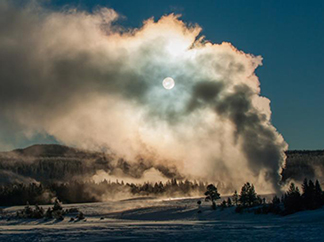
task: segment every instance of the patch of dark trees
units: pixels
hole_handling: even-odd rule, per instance
[[[64,183],[47,183],[13,184],[9,184],[0,186],[0,206],[24,205],[28,203],[33,204],[50,204],[56,198],[65,203],[74,203],[97,202],[103,201],[106,198],[112,199],[116,198],[117,199],[135,196],[150,196],[169,197],[194,196],[202,195],[206,189],[207,184],[202,182],[183,181],[179,181],[175,179],[172,179],[166,182],[148,183],[139,184],[119,182],[104,181],[99,183],[89,182],[79,182],[79,181]]]
[[[324,150],[316,150],[312,151],[306,150],[294,150],[290,151],[286,151],[286,163],[282,171],[282,181],[285,182],[291,179],[297,181],[302,182],[305,177],[315,180],[315,178],[321,178],[324,173]]]
[[[65,216],[68,215],[70,216],[70,222],[74,221],[75,222],[82,220],[86,219],[85,218],[84,214],[76,208],[63,209],[61,202],[57,199],[56,198],[53,207],[48,207],[46,211],[43,207],[42,207],[38,205],[30,206],[29,203],[22,209],[17,211],[15,216],[9,216],[7,219],[8,221],[12,219],[44,219],[48,220],[53,219],[60,220],[60,221],[64,220]]]
[[[57,157],[53,156],[47,157],[33,157],[11,156],[5,156],[0,154],[0,184],[9,184],[16,180],[23,182],[28,179],[33,179],[40,182],[69,182],[72,180],[84,180],[85,177],[91,177],[96,174],[97,171],[102,170],[111,174],[113,174],[115,170],[122,171],[127,176],[135,178],[141,178],[144,172],[152,168],[153,168],[153,162],[139,158],[136,162],[131,163],[121,158],[112,164],[112,158],[104,154],[97,153],[86,156],[67,156]],[[166,167],[162,165],[154,166],[154,168],[162,173],[166,178],[182,178],[175,167]],[[19,175],[20,177],[14,176]]]
[[[294,183],[290,183],[288,190],[280,197],[274,196],[272,200],[267,202],[266,200],[256,193],[254,185],[248,182],[243,185],[240,192],[235,191],[233,195],[217,204],[217,200],[221,199],[221,196],[214,184],[208,184],[202,182],[178,181],[174,178],[164,183],[150,183],[138,184],[119,182],[104,181],[100,183],[87,182],[81,183],[80,182],[39,184],[32,183],[28,185],[22,184],[16,184],[0,186],[0,206],[24,205],[27,204],[24,210],[18,211],[17,218],[55,218],[61,220],[67,214],[79,211],[62,210],[59,200],[65,203],[73,203],[96,202],[102,201],[102,196],[113,198],[113,196],[119,193],[123,194],[127,193],[131,196],[162,196],[169,197],[174,196],[178,197],[180,196],[205,195],[205,200],[211,202],[212,209],[223,209],[234,206],[237,213],[250,212],[257,214],[266,214],[271,213],[281,215],[286,215],[301,211],[318,209],[324,205],[324,193],[319,182],[305,179],[302,185],[302,192]],[[54,208],[48,208],[46,212],[39,204],[50,204],[54,201]],[[198,201],[199,213],[201,213],[200,206],[202,201]],[[37,204],[34,209],[29,206],[29,204]]]
[[[228,199],[222,201],[217,207],[216,201],[221,198],[220,194],[218,193],[217,188],[212,184],[208,185],[205,193],[206,199],[204,200],[212,202],[212,208],[215,209],[219,207],[222,209],[236,205],[235,211],[238,213],[246,212],[253,212],[256,214],[266,214],[271,213],[281,215],[287,215],[306,210],[314,210],[320,208],[324,205],[324,193],[318,180],[315,181],[315,183],[311,180],[304,179],[302,186],[302,193],[294,183],[290,183],[288,190],[279,199],[278,195],[273,197],[272,201],[268,202],[256,193],[254,185],[247,182],[243,186],[239,195],[236,190],[232,197],[228,197]],[[201,202],[198,200],[198,207]]]

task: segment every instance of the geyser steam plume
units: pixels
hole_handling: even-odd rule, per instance
[[[210,181],[222,181],[228,186],[237,188],[248,180],[254,183],[259,190],[268,191],[278,190],[279,171],[285,160],[284,150],[288,148],[282,137],[270,123],[271,112],[268,99],[260,96],[259,80],[253,71],[261,64],[262,58],[238,50],[229,43],[214,44],[204,40],[200,35],[201,28],[197,25],[188,25],[181,21],[179,16],[172,14],[162,17],[156,22],[152,19],[146,20],[139,29],[126,30],[115,23],[119,15],[112,9],[102,8],[90,13],[71,9],[60,12],[45,9],[34,3],[19,8],[7,1],[1,1],[0,6],[0,94],[1,130],[22,130],[25,135],[31,136],[38,133],[45,133],[53,136],[62,143],[88,149],[99,149],[106,148],[134,163],[141,157],[158,165],[176,168],[180,174],[189,179],[206,179]],[[164,89],[161,83],[165,77],[172,77],[177,85],[171,90]]]

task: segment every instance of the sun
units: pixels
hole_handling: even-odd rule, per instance
[[[163,87],[168,90],[172,89],[175,85],[175,82],[173,78],[169,77],[168,77],[164,79],[162,83]]]

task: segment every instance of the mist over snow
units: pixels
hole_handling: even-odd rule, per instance
[[[280,170],[285,160],[286,143],[271,123],[270,99],[260,96],[260,84],[254,70],[262,64],[262,57],[244,53],[228,43],[213,44],[200,35],[201,29],[198,25],[184,23],[178,15],[170,14],[157,19],[147,19],[138,29],[126,29],[116,23],[120,16],[113,9],[99,8],[91,13],[69,8],[59,12],[43,8],[35,2],[19,7],[10,1],[0,1],[0,140],[19,132],[22,136],[32,137],[38,133],[52,135],[61,143],[91,150],[107,150],[132,162],[137,162],[139,157],[159,165],[176,169],[184,177],[190,179],[204,179],[210,181],[221,181],[229,187],[238,188],[246,181],[253,182],[259,192],[279,191]],[[172,77],[177,85],[171,90],[164,89],[161,82],[167,77]],[[97,173],[98,179],[105,174]]]

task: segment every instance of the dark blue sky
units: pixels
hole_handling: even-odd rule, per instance
[[[272,111],[272,122],[289,144],[289,149],[324,149],[324,97],[323,93],[324,87],[324,51],[323,47],[324,39],[324,1],[270,1],[235,1],[225,0],[221,1],[203,0],[198,1],[182,0],[175,1],[141,0],[91,0],[69,1],[59,0],[50,2],[50,7],[59,9],[66,5],[74,6],[90,11],[98,5],[112,8],[126,17],[118,22],[124,26],[135,27],[141,26],[143,20],[153,17],[157,19],[162,15],[174,12],[182,14],[182,18],[185,22],[198,23],[203,29],[202,33],[209,40],[215,43],[220,43],[224,41],[230,42],[236,47],[244,52],[263,56],[263,66],[257,69],[257,74],[260,78],[262,95],[270,98]]]

